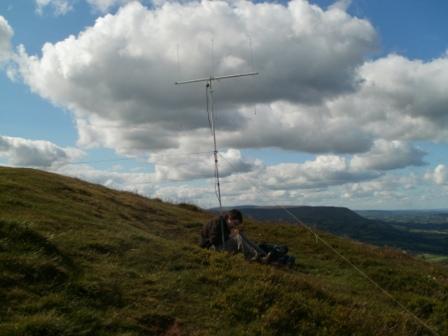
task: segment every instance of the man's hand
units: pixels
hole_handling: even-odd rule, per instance
[[[240,228],[236,227],[234,228],[232,228],[231,231],[231,235],[236,235],[240,233]]]

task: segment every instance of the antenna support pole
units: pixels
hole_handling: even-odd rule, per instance
[[[211,131],[213,138],[214,150],[215,180],[216,195],[218,199],[220,210],[220,214],[223,214],[221,194],[220,181],[218,158],[218,153],[217,144],[215,123],[214,106],[214,99],[213,95],[214,91],[213,86],[213,82],[221,80],[235,78],[258,75],[258,72],[251,72],[249,73],[243,73],[220,76],[216,77],[212,75],[208,76],[210,77],[175,82],[176,85],[188,84],[202,82],[206,82],[206,106],[210,125]],[[224,248],[224,236],[223,223],[221,223],[221,228],[223,248]]]

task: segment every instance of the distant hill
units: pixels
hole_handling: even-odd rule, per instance
[[[322,243],[316,241],[306,229],[288,224],[267,225],[250,219],[245,224],[246,235],[255,240],[289,245],[291,254],[297,257],[297,266],[291,270],[244,261],[241,255],[233,255],[200,249],[197,245],[199,229],[214,215],[187,204],[171,204],[125,192],[121,192],[75,179],[35,170],[0,167],[0,336],[23,335],[73,336],[208,335],[407,335],[430,335],[429,330],[396,304]],[[442,265],[425,262],[396,250],[380,248],[338,237],[319,231],[320,236],[386,290],[440,335],[448,335],[448,269]]]
[[[347,208],[341,207],[317,206],[287,206],[286,209],[303,222],[319,229],[338,235],[381,246],[391,246],[413,252],[418,253],[429,253],[443,255],[448,255],[448,235],[443,235],[431,232],[412,232],[403,227],[398,227],[385,221],[368,219]],[[279,207],[242,206],[241,208],[244,214],[258,220],[273,222],[277,222],[296,223],[295,219],[286,211]],[[440,226],[435,226],[436,230]]]
[[[356,210],[357,213],[366,218],[374,220],[379,220],[397,224],[404,224],[410,226],[418,225],[416,226],[426,225],[441,229],[448,229],[448,209],[439,209],[437,210]]]

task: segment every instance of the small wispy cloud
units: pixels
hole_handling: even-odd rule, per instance
[[[349,8],[352,3],[352,0],[338,0],[333,4],[329,7],[335,9],[339,9],[345,11]]]
[[[440,164],[435,167],[433,171],[430,171],[425,174],[425,178],[433,182],[438,185],[447,185],[448,183],[448,168],[445,164]]]
[[[4,17],[0,15],[0,66],[11,57],[11,39],[14,33],[13,30],[7,21]]]
[[[53,11],[54,15],[59,16],[64,15],[73,10],[73,6],[70,2],[69,0],[35,0],[36,7],[36,11],[39,15],[43,15],[44,9],[47,8],[51,8]]]

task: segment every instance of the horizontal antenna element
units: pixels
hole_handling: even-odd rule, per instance
[[[257,75],[260,73],[256,72],[252,72],[250,73],[246,73],[229,75],[221,76],[216,77],[212,76],[209,77],[196,79],[184,81],[176,81],[175,83],[176,85],[192,83],[199,82],[205,82],[217,80],[232,78],[250,76]]]

